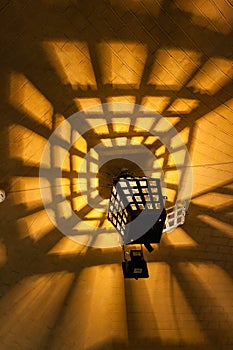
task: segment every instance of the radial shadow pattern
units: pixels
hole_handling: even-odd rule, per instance
[[[204,349],[232,349],[233,241],[232,219],[233,125],[233,59],[232,42],[233,8],[230,0],[185,1],[151,0],[140,1],[122,0],[80,2],[71,0],[25,2],[17,1],[1,1],[0,61],[1,137],[0,187],[6,190],[7,198],[1,205],[0,256],[0,343],[3,350],[25,349],[78,349],[82,350],[113,349]],[[82,134],[82,127],[78,132],[83,136],[72,144],[63,165],[62,177],[47,183],[50,202],[59,197],[59,186],[62,186],[70,206],[81,218],[106,231],[104,210],[107,200],[96,201],[96,190],[103,193],[109,175],[100,171],[97,164],[111,162],[113,148],[117,158],[122,158],[122,153],[135,151],[135,161],[142,145],[154,157],[143,170],[157,173],[162,169],[170,206],[174,203],[177,193],[177,171],[182,169],[180,183],[184,185],[188,169],[175,139],[170,139],[167,147],[150,132],[155,126],[152,115],[143,115],[141,121],[131,121],[134,111],[110,110],[115,102],[131,103],[158,112],[175,127],[191,155],[194,178],[193,195],[186,223],[175,231],[163,235],[162,242],[152,255],[147,254],[150,279],[143,281],[124,281],[121,269],[121,252],[119,248],[95,249],[74,242],[62,234],[49,219],[42,202],[39,187],[39,168],[43,150],[51,134],[74,113],[84,110],[82,122],[83,128],[89,127],[89,132]],[[88,107],[99,106],[95,114],[101,119],[106,111],[101,108],[107,102],[112,116],[111,124],[103,121],[101,129],[92,114],[84,113]],[[68,146],[66,138],[61,133],[59,141],[64,149]],[[95,211],[82,200],[86,197],[99,211]],[[175,165],[170,149],[182,160]],[[55,170],[59,160],[51,154],[51,161]],[[60,217],[65,216],[61,200]]]

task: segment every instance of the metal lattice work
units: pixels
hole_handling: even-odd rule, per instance
[[[143,211],[144,218],[148,221],[148,218],[155,217],[159,218],[164,206],[162,193],[159,179],[147,177],[128,177],[119,177],[115,184],[113,185],[111,195],[108,212],[108,219],[122,236],[124,239],[127,234],[129,238],[131,233],[127,224],[132,221]],[[131,238],[132,242],[135,239]]]
[[[186,210],[186,203],[184,202],[180,202],[174,206],[169,208],[166,210],[167,214],[167,217],[165,222],[165,226],[163,230],[163,232],[169,232],[181,225],[184,224],[185,220]]]

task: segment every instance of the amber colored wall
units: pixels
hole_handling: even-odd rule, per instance
[[[58,350],[159,349],[233,349],[233,237],[232,220],[233,186],[232,182],[233,164],[233,62],[232,49],[233,9],[230,1],[219,0],[193,1],[144,0],[78,1],[20,1],[1,1],[0,8],[1,37],[0,56],[0,157],[0,186],[7,191],[7,199],[0,206],[0,346],[1,350],[54,349]],[[120,248],[98,249],[79,245],[61,234],[50,221],[44,208],[39,191],[39,166],[42,153],[47,140],[58,124],[73,113],[90,106],[108,102],[130,102],[145,106],[160,113],[175,126],[191,154],[194,178],[193,195],[185,225],[170,233],[164,234],[161,243],[152,254],[146,254],[150,278],[143,280],[123,280],[121,268],[122,253]],[[165,150],[160,144],[157,150],[160,164],[167,176],[169,196],[174,193],[172,170]],[[114,130],[108,130],[110,146]],[[88,220],[95,220],[87,210],[84,215],[90,214]]]

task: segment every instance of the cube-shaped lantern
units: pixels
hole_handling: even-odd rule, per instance
[[[127,176],[123,177],[119,177],[115,182],[112,188],[108,212],[108,219],[122,236],[124,244],[141,243],[139,244],[159,243],[162,235],[163,228],[166,218],[166,212],[164,208],[164,198],[161,189],[160,180],[158,179],[147,177],[136,177]],[[140,214],[140,221],[137,220]]]

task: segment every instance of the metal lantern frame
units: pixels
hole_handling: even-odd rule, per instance
[[[149,252],[153,251],[152,243],[160,243],[161,237],[163,232],[168,232],[178,226],[183,224],[185,220],[186,209],[186,205],[185,201],[177,203],[175,206],[165,209],[164,200],[168,198],[162,195],[160,179],[145,176],[141,177],[127,174],[120,174],[113,182],[108,210],[107,218],[121,235],[123,242],[122,248],[124,255],[124,260],[122,263],[124,278],[148,278],[149,275],[145,259],[144,260],[142,245],[146,247]],[[134,230],[136,226],[135,220],[140,214],[143,215],[143,220],[148,220],[148,218],[152,218],[150,227],[138,237],[135,234]],[[127,259],[125,246],[130,244],[141,244],[140,249],[131,249],[129,255],[131,259]]]
[[[161,233],[162,234],[163,227],[161,227],[161,220],[164,224],[166,216],[166,212],[164,208],[164,200],[159,179],[148,177],[121,176],[116,180],[115,180],[112,188],[108,212],[108,219],[120,234],[123,240],[123,244],[144,243],[143,241],[144,233],[139,237],[135,237],[134,230],[134,221],[142,212],[144,220],[152,217],[153,224],[157,224],[153,218],[157,218],[160,223]],[[151,243],[159,243],[161,236],[156,238],[152,239]],[[152,228],[149,226],[148,230]]]

